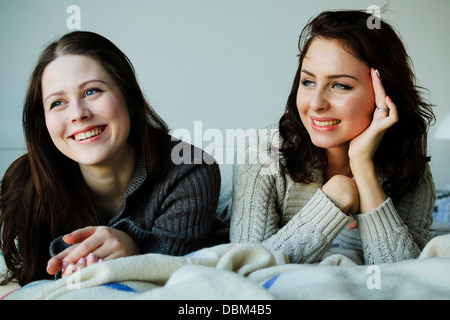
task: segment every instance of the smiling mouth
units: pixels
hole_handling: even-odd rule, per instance
[[[330,127],[338,124],[342,121],[338,120],[328,121],[323,121],[313,120],[313,121],[316,126],[323,127]]]
[[[100,135],[105,130],[105,126],[100,126],[102,127],[97,127],[87,131],[73,135],[73,139],[77,141],[81,141]]]

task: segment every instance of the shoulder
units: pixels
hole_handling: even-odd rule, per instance
[[[436,195],[435,186],[430,166],[427,162],[426,162],[424,171],[421,177],[420,177],[416,186],[412,191],[407,193],[402,196],[398,197],[393,197],[393,201],[397,203],[402,201],[422,203],[423,204],[429,202],[430,200],[434,202],[435,197]]]
[[[415,190],[415,193],[419,193],[423,195],[424,198],[431,198],[435,197],[436,193],[435,186],[431,170],[429,163],[425,164],[425,168],[424,173],[420,179],[418,185]]]
[[[235,164],[238,165],[251,166],[255,169],[259,169],[266,170],[270,169],[274,175],[277,172],[272,170],[273,169],[278,167],[280,158],[280,152],[279,154],[280,145],[278,125],[271,125],[258,129],[249,129],[243,133],[244,137],[238,137],[238,144],[235,153]]]
[[[170,142],[168,142],[168,147],[165,154],[166,159],[167,163],[171,166],[186,165],[217,165],[215,159],[210,155],[202,149],[191,144],[178,139],[170,135]]]
[[[269,193],[276,188],[278,194],[283,194],[288,179],[280,167],[281,160],[279,151],[280,145],[280,138],[278,132],[278,124],[273,124],[254,131],[252,135],[247,137],[245,144],[245,148],[237,148],[235,158],[233,177],[234,193],[236,197],[241,197],[246,193],[250,193],[256,196],[266,193]]]
[[[170,137],[164,158],[166,168],[166,172],[162,179],[166,183],[178,183],[187,179],[187,181],[199,183],[210,186],[213,185],[220,186],[220,172],[219,167],[214,158],[202,149],[191,144],[173,137]]]

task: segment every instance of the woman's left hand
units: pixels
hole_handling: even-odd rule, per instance
[[[88,227],[77,230],[63,237],[63,241],[73,245],[49,260],[47,270],[48,274],[55,274],[60,270],[69,266],[73,267],[75,264],[78,268],[82,268],[98,261],[99,259],[104,260],[109,260],[117,258],[139,254],[139,249],[136,243],[129,235],[122,231],[104,226],[98,226],[96,227]],[[63,277],[65,273],[63,269]]]
[[[376,106],[373,115],[372,121],[368,128],[355,138],[351,140],[349,150],[349,157],[352,162],[367,161],[372,161],[373,156],[386,130],[398,121],[398,115],[396,106],[387,95],[376,70],[371,69],[371,75],[373,87],[375,95],[375,100]]]
[[[378,177],[375,171],[375,165],[373,161],[373,157],[387,129],[394,125],[398,120],[398,115],[396,106],[386,94],[380,78],[375,70],[371,69],[371,74],[376,104],[371,123],[361,134],[351,140],[348,153],[350,161],[350,167],[356,184],[358,189],[360,204],[359,202],[360,213],[364,213],[369,212],[380,206],[386,199],[386,195],[381,185]]]

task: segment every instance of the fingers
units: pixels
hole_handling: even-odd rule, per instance
[[[398,121],[398,115],[397,108],[394,102],[393,102],[389,96],[386,96],[385,99],[386,106],[389,108],[389,116],[392,120],[393,124],[394,123]]]
[[[372,81],[375,97],[375,105],[376,109],[375,112],[377,112],[381,115],[384,116],[388,116],[390,111],[389,107],[387,107],[385,100],[387,96],[383,85],[381,80],[379,71],[372,68],[371,69],[371,75]]]
[[[358,224],[356,220],[352,220],[348,226],[348,229],[351,230],[358,228]]]
[[[64,261],[68,264],[72,263],[76,263],[80,258],[85,257],[92,253],[98,257],[104,257],[109,254],[104,251],[108,248],[101,248],[107,239],[111,236],[111,232],[110,228],[100,226],[98,227],[88,227],[76,230],[70,234],[63,237],[63,239],[67,244],[77,243],[77,247],[64,257]]]
[[[64,267],[63,265],[63,261],[70,253],[72,251],[76,248],[77,244],[72,246],[66,249],[50,259],[47,264],[47,272],[52,275],[56,274],[60,269]]]
[[[371,69],[371,74],[373,87],[375,95],[375,102],[377,107],[383,106],[384,104],[384,98],[386,97],[386,93],[381,80],[380,76],[379,71],[372,68]]]
[[[62,270],[62,276],[70,275],[71,274],[86,267],[87,267],[87,259],[83,257],[81,258],[80,258],[76,264],[72,263],[71,263],[67,266],[65,266]]]
[[[102,261],[102,259],[99,259],[95,254],[91,253],[90,253],[87,258],[87,266],[89,266]]]
[[[91,236],[85,238],[88,234],[92,234],[91,227],[80,229],[70,234],[63,237],[63,240],[67,243],[72,245],[49,260],[47,266],[47,272],[52,275],[56,274],[59,270],[63,269],[67,269],[71,265],[75,265],[76,263],[80,263],[80,259],[88,257],[90,253],[96,254],[94,252],[102,243],[101,239],[97,237]],[[81,239],[85,239],[80,243],[76,243]],[[83,262],[88,263],[81,260],[81,266],[83,266]]]
[[[91,252],[97,256],[102,253],[95,252],[97,248],[99,248],[103,244],[103,240],[97,236],[93,235],[83,241],[77,245],[75,249],[74,249],[68,254],[63,258],[64,262],[68,264],[72,263],[76,263],[80,258],[87,257]]]
[[[97,256],[91,253],[86,257],[84,257],[80,258],[76,264],[72,263],[68,264],[70,265],[65,265],[63,269],[62,270],[62,277],[64,277],[76,272],[80,270],[95,264],[99,262],[102,262],[103,260],[98,258]]]
[[[63,237],[64,242],[73,245],[48,261],[47,273],[54,274],[61,269],[66,269],[73,264],[81,268],[90,265],[91,262],[95,263],[101,260],[108,260],[131,255],[139,254],[139,248],[133,239],[127,234],[121,231],[111,228],[103,226],[90,227],[79,229]],[[69,270],[73,270],[72,266]]]
[[[88,253],[87,257],[81,257],[76,263],[72,262],[66,262],[65,259],[69,253],[68,253],[66,248],[66,250],[49,260],[47,268],[47,272],[52,275],[56,274],[60,270],[62,270],[62,274],[63,276],[77,271],[78,270],[92,265],[103,260],[98,258],[99,257],[92,253]],[[67,249],[74,249],[72,247]]]
[[[379,115],[380,118],[389,118],[390,125],[398,121],[398,117],[396,105],[386,93],[385,89],[382,83],[379,71],[371,68],[371,73],[372,81],[375,97],[376,108],[375,113]]]
[[[55,259],[51,258],[53,259],[50,259],[47,265],[47,269],[46,270],[48,274],[53,275],[57,273],[62,268],[62,264],[60,260]]]
[[[79,229],[71,233],[66,235],[63,237],[63,241],[67,243],[68,244],[73,244],[81,242],[88,238],[94,234],[96,230],[96,227],[87,227]]]

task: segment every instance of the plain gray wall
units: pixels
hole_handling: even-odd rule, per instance
[[[449,27],[450,1],[446,0],[337,1],[333,0],[312,1],[294,0],[137,0],[121,1],[97,0],[93,1],[31,0],[1,1],[0,11],[0,178],[13,160],[25,152],[21,121],[22,106],[29,76],[40,52],[49,42],[70,31],[65,23],[73,16],[65,11],[72,4],[80,7],[81,29],[100,33],[107,37],[126,53],[135,66],[140,84],[153,106],[173,130],[183,128],[193,133],[194,121],[200,121],[204,131],[210,128],[218,130],[259,128],[277,121],[282,113],[296,69],[298,49],[297,44],[299,33],[308,20],[323,10],[334,9],[365,9],[370,5],[384,6],[388,2],[388,11],[381,16],[395,26],[403,38],[414,65],[419,84],[429,89],[430,93],[427,97],[437,106],[435,110],[438,120],[449,112],[450,93],[448,82],[450,44],[448,34]],[[432,156],[431,165],[437,187],[442,189],[450,185],[450,171],[448,167],[450,141],[440,141],[433,138],[433,127],[429,139],[429,151]]]

